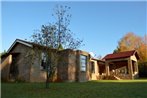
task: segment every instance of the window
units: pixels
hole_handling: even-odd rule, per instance
[[[87,59],[87,57],[83,55],[80,55],[80,70],[82,71],[86,71]]]
[[[45,53],[42,52],[41,57],[41,64],[40,69],[42,70],[46,69],[46,65],[45,67],[46,62],[46,58]]]
[[[95,73],[95,67],[94,62],[91,62],[91,72],[94,73]]]

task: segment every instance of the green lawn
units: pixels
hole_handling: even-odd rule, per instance
[[[49,89],[45,89],[45,87],[44,83],[2,83],[1,86],[1,90],[2,98],[147,98],[147,80],[125,80],[121,81],[113,80],[102,80],[100,81],[94,81],[82,83],[51,83]]]

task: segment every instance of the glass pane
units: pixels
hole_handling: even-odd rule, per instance
[[[80,58],[80,70],[82,71],[86,71],[86,63],[87,57],[83,55],[81,55]]]

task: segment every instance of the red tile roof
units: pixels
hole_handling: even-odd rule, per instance
[[[133,51],[128,51],[116,53],[106,55],[103,59],[104,60],[117,59],[131,57],[129,56],[135,55],[138,60],[139,58],[139,57],[136,50],[131,50]]]

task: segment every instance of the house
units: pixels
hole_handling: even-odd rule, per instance
[[[113,54],[108,54],[110,55],[105,56],[103,60],[99,60],[95,58],[94,58],[87,52],[79,50],[75,50],[67,49],[57,51],[56,49],[49,49],[48,47],[49,54],[50,52],[52,56],[51,60],[54,64],[56,67],[55,73],[54,77],[52,81],[59,81],[59,82],[63,81],[72,82],[76,81],[83,82],[91,80],[93,80],[108,79],[105,77],[112,77],[112,76],[116,79],[133,79],[138,77],[138,68],[137,61],[139,57],[136,51],[132,51]],[[18,39],[17,38],[8,50],[6,54],[1,57],[1,76],[2,80],[8,80],[6,81],[13,80],[17,80],[29,82],[42,82],[46,81],[46,74],[44,64],[45,59],[43,49],[47,48],[31,42],[30,42]]]
[[[43,66],[42,65],[43,58],[42,57],[43,51],[41,51],[44,47],[33,43],[18,39],[15,40],[15,41],[8,50],[7,54],[3,55],[2,59],[1,70],[2,74],[2,79],[7,80],[13,80],[15,79],[23,81],[32,82],[44,82],[46,79],[46,73]],[[55,76],[54,81],[79,81],[81,82],[86,81],[91,79],[90,75],[89,77],[90,71],[90,57],[91,59],[90,53],[79,50],[75,50],[67,49],[58,51],[55,49],[49,49],[49,51],[53,53],[55,56],[52,57],[59,58],[61,60],[57,59],[55,66],[56,65],[57,67]],[[55,60],[56,59],[53,59],[52,61]]]

